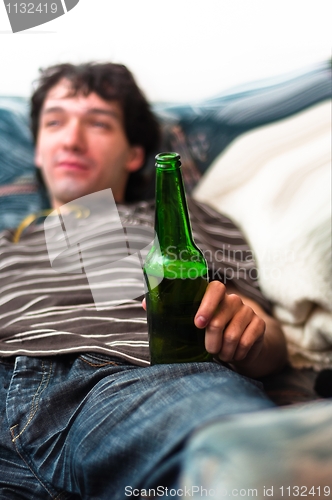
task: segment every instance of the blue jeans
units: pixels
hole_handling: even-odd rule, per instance
[[[332,399],[271,409],[267,411],[254,413],[250,415],[237,415],[227,421],[210,424],[193,435],[186,445],[180,481],[177,491],[188,491],[191,498],[208,498],[215,500],[229,498],[253,498],[257,500],[278,499],[299,497],[324,498],[332,499]]]
[[[256,411],[273,406],[257,384],[216,363],[196,363],[172,365],[158,365],[146,368],[135,367],[109,357],[91,353],[83,355],[36,358],[22,357],[0,361],[0,499],[20,499],[35,500],[51,498],[59,500],[71,499],[110,500],[137,498],[140,491],[145,488],[176,485],[187,440],[198,428],[239,413]]]

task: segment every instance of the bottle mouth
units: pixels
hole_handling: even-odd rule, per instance
[[[180,155],[176,152],[161,152],[155,156],[157,166],[180,166],[181,164],[180,159]]]

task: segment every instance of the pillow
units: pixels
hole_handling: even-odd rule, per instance
[[[0,97],[0,230],[10,227],[16,227],[25,216],[40,209],[43,203],[41,196],[38,190],[34,172],[34,164],[33,159],[34,151],[32,138],[28,124],[28,108],[26,99],[17,97]]]
[[[244,133],[255,128],[289,117],[331,97],[331,61],[326,61],[302,70],[256,82],[250,82],[238,87],[223,92],[213,98],[197,102],[176,104],[168,103],[155,104],[154,108],[162,122],[166,127],[166,136],[172,149],[180,153],[184,161],[183,167],[187,188],[190,192],[211,164],[232,141]]]
[[[242,229],[252,247],[258,268],[261,289],[274,305],[274,314],[281,322],[288,341],[293,366],[332,367],[332,311],[331,208],[331,101],[325,101],[289,118],[245,134],[236,140],[212,165],[194,192],[194,198],[208,203],[234,220]]]

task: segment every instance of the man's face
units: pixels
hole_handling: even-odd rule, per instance
[[[112,188],[114,199],[119,202],[123,201],[127,181],[129,173],[139,169],[144,161],[144,152],[142,146],[130,146],[124,130],[122,109],[117,101],[106,101],[93,92],[86,96],[79,94],[73,97],[69,97],[71,88],[68,80],[63,80],[51,89],[47,95],[41,112],[37,140],[35,160],[36,165],[40,168],[54,208],[85,195],[108,188]]]

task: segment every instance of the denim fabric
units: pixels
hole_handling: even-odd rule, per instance
[[[115,500],[128,498],[133,489],[176,483],[186,439],[199,427],[234,414],[255,411],[273,406],[256,383],[216,363],[199,363],[172,365],[158,365],[146,368],[136,367],[108,357],[92,354],[75,356],[34,358],[18,357],[14,360],[0,359],[0,499],[22,499],[32,500],[59,499]]]
[[[249,420],[245,415],[238,415],[228,422],[215,423],[199,430],[188,442],[185,450],[179,488],[190,484],[196,487],[189,490],[192,497],[196,499],[204,497],[216,499],[230,497],[255,498],[261,500],[271,497],[277,499],[284,497],[332,497],[332,399],[328,401],[316,401],[312,403],[272,409],[268,411],[252,414]]]

